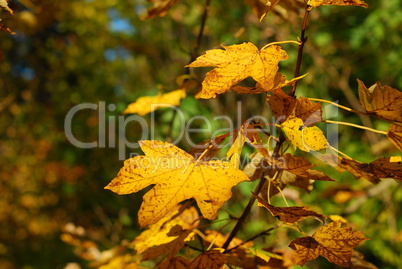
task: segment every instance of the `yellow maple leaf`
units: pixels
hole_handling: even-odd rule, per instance
[[[348,6],[352,5],[356,6],[360,6],[366,8],[368,7],[367,3],[361,0],[309,0],[308,3],[308,5],[312,7],[316,7],[324,5],[329,5]]]
[[[322,256],[332,263],[347,267],[351,265],[351,260],[353,253],[353,249],[359,245],[362,241],[369,240],[359,231],[353,231],[351,227],[346,227],[342,228],[342,221],[336,221],[318,228],[311,237],[309,236],[298,238],[292,241],[289,246],[295,251],[294,256],[296,263],[302,266],[307,262],[315,259],[319,256]]]
[[[172,241],[178,237],[169,235],[172,228],[178,225],[185,229],[191,230],[197,227],[199,218],[197,210],[193,207],[186,209],[178,216],[176,216],[179,212],[180,206],[176,206],[172,211],[162,218],[157,222],[149,226],[147,230],[143,231],[140,235],[136,237],[132,244],[139,255],[153,246],[162,245],[168,243]],[[175,217],[172,219],[170,218]]]
[[[275,83],[274,80],[278,70],[278,65],[279,61],[285,60],[289,57],[286,52],[276,45],[268,46],[260,50],[252,43],[248,42],[243,44],[228,46],[221,46],[225,49],[215,49],[207,51],[206,54],[200,56],[193,62],[186,67],[217,67],[206,74],[206,77],[202,84],[202,91],[195,96],[204,99],[214,98],[218,94],[224,93],[234,85],[246,78],[251,77],[257,81],[264,89],[272,89]]]
[[[146,96],[138,98],[134,103],[129,104],[127,108],[123,112],[123,114],[137,114],[141,116],[145,115],[159,108],[175,106],[179,105],[181,100],[186,96],[186,92],[184,89],[180,89],[162,95],[152,96]]]
[[[231,163],[217,160],[205,161],[197,159],[174,145],[169,143],[151,140],[139,141],[141,148],[145,155],[137,156],[125,161],[124,166],[117,175],[105,188],[113,191],[119,194],[128,194],[139,191],[150,185],[156,185],[144,195],[142,204],[138,214],[139,222],[142,227],[156,222],[165,216],[177,204],[187,199],[195,198],[203,216],[208,219],[214,219],[219,209],[232,195],[231,188],[240,182],[249,180],[242,170],[234,169]]]
[[[323,133],[319,128],[315,126],[311,127],[305,127],[302,119],[294,116],[289,116],[286,121],[285,121],[280,125],[288,140],[290,142],[294,149],[298,148],[304,151],[309,152],[312,150],[317,151],[326,148],[328,143]]]

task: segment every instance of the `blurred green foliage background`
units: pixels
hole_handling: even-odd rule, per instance
[[[76,255],[77,250],[61,240],[61,234],[73,226],[85,228],[84,238],[97,243],[100,251],[120,244],[123,239],[132,240],[139,231],[135,215],[141,203],[141,195],[118,196],[102,188],[115,176],[122,165],[121,154],[126,158],[139,150],[126,148],[122,142],[143,139],[141,126],[135,122],[111,127],[109,117],[117,119],[126,106],[140,96],[155,94],[159,91],[171,91],[177,88],[176,78],[185,73],[197,38],[204,1],[182,1],[164,17],[144,21],[139,18],[150,5],[144,0],[119,1],[115,0],[94,1],[59,0],[23,0],[8,2],[14,12],[14,17],[2,10],[0,15],[4,23],[17,33],[10,35],[5,32],[0,32],[0,47],[3,57],[0,67],[0,224],[0,268],[63,268],[69,263],[76,262],[85,268],[88,264]],[[378,81],[402,90],[402,0],[379,1],[367,0],[370,8],[346,7],[323,7],[312,11],[307,33],[308,38],[301,72],[310,74],[299,83],[298,95],[332,100],[359,110],[356,78],[363,80],[368,87]],[[326,169],[341,184],[316,184],[316,189],[310,194],[301,196],[304,203],[327,214],[343,214],[370,239],[360,249],[368,259],[380,268],[400,268],[402,239],[401,201],[402,195],[398,185],[391,182],[380,192],[368,197],[359,208],[351,210],[353,203],[371,186],[350,176]],[[249,41],[259,46],[275,41],[293,40],[300,35],[301,15],[278,5],[261,23],[245,1],[212,0],[200,52],[225,45]],[[196,100],[189,95],[180,106],[186,117],[201,115],[211,118],[217,115],[227,115],[236,119],[236,101],[242,101],[241,119],[258,114],[264,101],[263,96],[246,96],[226,94],[214,100]],[[340,127],[339,149],[361,161],[372,161],[375,157],[399,154],[383,137],[350,128]],[[108,139],[116,138],[116,146],[81,149],[71,144],[65,136],[64,123],[68,111],[78,104],[91,103],[99,105],[105,104],[106,127],[100,130],[98,110],[83,110],[74,116],[72,130],[76,138],[84,142],[97,141],[101,135]],[[171,110],[161,110],[156,113],[155,139],[164,140],[173,114]],[[387,126],[381,121],[358,117],[350,113],[342,113],[335,118],[386,130]],[[298,49],[290,44],[283,46],[291,58],[281,64],[281,72],[292,77]],[[343,204],[333,200],[341,185],[352,194],[352,198]],[[266,221],[254,216],[242,236],[265,225]],[[209,138],[207,133],[194,135],[195,143]],[[179,135],[180,123],[175,122],[172,137]],[[308,268],[320,268],[320,263],[329,265],[320,259]],[[287,235],[280,233],[284,246],[290,241]],[[240,198],[247,195],[248,186],[239,191]],[[211,130],[221,128],[223,123],[215,121]],[[178,145],[189,150],[187,141],[180,141]],[[243,209],[235,204],[234,214]],[[151,118],[145,115],[144,120],[150,124]],[[110,104],[115,105],[116,109],[107,109]]]

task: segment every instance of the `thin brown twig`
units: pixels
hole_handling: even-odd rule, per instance
[[[199,53],[198,52],[199,49],[201,45],[204,34],[204,32],[206,21],[208,16],[208,12],[210,8],[210,1],[212,0],[206,0],[206,1],[203,14],[201,20],[201,26],[198,35],[197,40],[194,46],[193,52],[191,53],[189,63],[193,62],[196,58]],[[173,112],[172,118],[169,124],[169,128],[167,132],[166,139],[169,143],[173,139],[171,138],[174,122],[177,112],[176,108]],[[185,73],[190,74],[190,69],[187,69]]]
[[[307,23],[309,15],[309,10],[310,9],[306,8],[303,20],[302,28],[301,32],[300,43],[298,51],[298,55],[295,72],[294,75],[295,78],[299,76],[300,75],[300,71],[303,53],[304,46],[305,42],[306,44],[307,38],[305,35],[306,30],[307,26]],[[291,92],[288,94],[293,97],[295,96],[295,94],[297,86],[297,80],[296,80],[293,85]]]
[[[235,226],[229,235],[229,236],[222,247],[225,251],[228,247],[230,243],[236,235],[237,234],[246,218],[249,214],[256,198],[252,196],[249,201],[247,205]],[[265,173],[263,173],[261,177],[260,181],[256,188],[255,187],[254,193],[260,193],[261,190],[266,181],[265,177]]]

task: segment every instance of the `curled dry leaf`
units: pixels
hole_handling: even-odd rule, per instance
[[[323,226],[316,230],[312,236],[308,236],[295,239],[290,243],[289,247],[295,250],[294,255],[297,264],[302,266],[307,262],[315,259],[319,256],[325,257],[329,262],[347,267],[352,265],[351,260],[353,253],[353,249],[357,247],[359,244],[368,239],[359,231],[353,231],[351,227],[346,227],[342,228],[342,222],[338,221]]]
[[[323,173],[324,172],[310,169],[314,167],[309,161],[302,157],[295,156],[289,153],[285,153],[285,154],[276,160],[275,164],[276,168],[281,170],[285,170],[297,176],[302,178],[309,179],[325,181],[335,181]]]
[[[312,7],[316,7],[325,5],[329,5],[348,6],[352,5],[355,6],[360,6],[366,8],[368,7],[367,3],[363,2],[365,1],[357,0],[308,0],[308,5]]]
[[[219,209],[232,195],[231,188],[240,182],[249,180],[247,176],[240,170],[234,169],[232,163],[221,161],[205,161],[199,160],[172,144],[151,140],[147,140],[139,142],[144,155],[134,157],[125,161],[124,166],[117,175],[105,188],[110,190],[119,194],[128,194],[137,192],[150,185],[156,185],[144,195],[142,204],[138,214],[139,222],[142,227],[151,224],[155,223],[162,218],[179,203],[194,197],[204,217],[210,219],[214,219]]]
[[[145,19],[149,19],[157,16],[164,17],[169,10],[169,9],[179,2],[181,0],[148,0],[148,2],[152,2],[153,3],[153,7],[148,10],[146,15],[142,18]]]
[[[178,106],[182,98],[186,97],[186,90],[180,89],[165,94],[154,96],[146,96],[138,98],[134,103],[129,104],[127,108],[123,112],[123,114],[137,114],[141,116],[145,115],[160,108],[167,107]]]
[[[361,163],[357,161],[343,158],[342,159],[339,165],[343,168],[347,170],[351,173],[357,178],[363,177],[364,178],[375,184],[379,182],[381,178],[392,178],[397,180],[402,181],[402,156],[394,156],[392,157],[385,157],[377,159],[370,163]]]
[[[279,89],[283,87],[293,85],[295,81],[297,81],[305,77],[307,74],[291,79],[293,80],[288,81],[285,76],[279,73],[277,73],[274,79],[274,83],[272,87],[273,88],[264,88],[258,83],[257,82],[255,87],[253,87],[235,86],[230,89],[238,94],[257,94],[272,91],[276,89]]]
[[[275,89],[272,94],[267,96],[267,102],[269,103],[270,107],[278,122],[282,123],[292,116],[302,119],[304,126],[311,126],[317,123],[322,121],[322,108],[320,103],[315,103],[304,97],[300,97],[296,99],[284,93],[282,89]]]
[[[362,107],[366,110],[368,114],[388,121],[402,123],[402,92],[398,90],[378,82],[369,88],[366,87],[362,81],[358,80],[359,100]]]
[[[394,124],[391,124],[389,130],[387,134],[387,136],[392,143],[401,151],[402,151],[402,126]]]
[[[206,54],[200,56],[186,67],[217,67],[207,73],[202,85],[202,91],[195,96],[198,98],[208,99],[216,97],[216,95],[226,92],[233,86],[247,77],[251,77],[257,81],[263,88],[272,89],[275,83],[275,78],[277,74],[279,61],[285,60],[289,57],[286,52],[276,45],[272,45],[260,50],[252,43],[248,42],[243,44],[228,46],[221,46],[225,49],[215,49],[207,51]]]
[[[323,224],[325,223],[326,216],[317,213],[313,211],[309,210],[309,207],[276,207],[269,204],[260,197],[254,194],[253,195],[257,200],[259,204],[258,205],[266,208],[272,215],[277,217],[281,221],[285,223],[292,224],[305,219],[308,217],[311,217],[319,221]]]

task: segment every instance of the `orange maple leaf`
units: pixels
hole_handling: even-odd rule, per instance
[[[329,5],[348,6],[352,5],[356,6],[360,6],[366,8],[368,7],[367,3],[363,2],[365,1],[357,0],[309,0],[308,3],[308,5],[312,7],[316,7],[324,5]]]
[[[318,228],[311,237],[309,236],[298,238],[292,241],[289,246],[295,251],[294,256],[296,263],[302,266],[307,262],[315,259],[319,256],[322,256],[332,263],[347,267],[351,265],[351,260],[353,253],[353,249],[359,245],[362,241],[369,240],[359,231],[353,231],[351,227],[347,227],[341,228],[342,224],[340,220]]]
[[[148,186],[155,184],[153,188],[144,195],[142,204],[138,214],[140,226],[144,226],[155,223],[168,213],[175,205],[187,199],[195,198],[203,216],[208,219],[214,219],[219,209],[231,196],[231,188],[240,182],[249,180],[247,176],[240,170],[233,168],[233,165],[228,162],[215,160],[209,161],[204,161],[197,159],[174,145],[169,143],[151,140],[139,141],[141,148],[145,155],[134,157],[125,161],[124,166],[117,175],[105,188],[113,191],[119,194],[128,194],[139,191]]]
[[[228,46],[222,46],[225,50],[217,49],[209,50],[205,54],[198,57],[194,62],[190,63],[187,67],[217,67],[206,74],[206,77],[202,84],[202,91],[195,96],[204,99],[214,98],[218,94],[224,93],[234,85],[246,78],[251,77],[257,81],[262,87],[268,90],[274,89],[275,81],[275,77],[277,74],[279,61],[285,60],[289,57],[286,52],[276,45],[267,46],[260,50],[252,43],[248,42],[243,44]]]
[[[384,120],[402,123],[402,92],[398,90],[378,82],[367,89],[367,88],[362,81],[358,80],[359,100],[361,105],[367,112],[369,114]]]
[[[326,216],[317,213],[313,211],[309,210],[309,207],[276,207],[269,204],[260,197],[253,193],[253,195],[258,201],[259,205],[265,207],[272,215],[277,217],[281,221],[289,224],[293,224],[299,221],[306,219],[307,217],[311,217],[323,223],[325,222]]]

